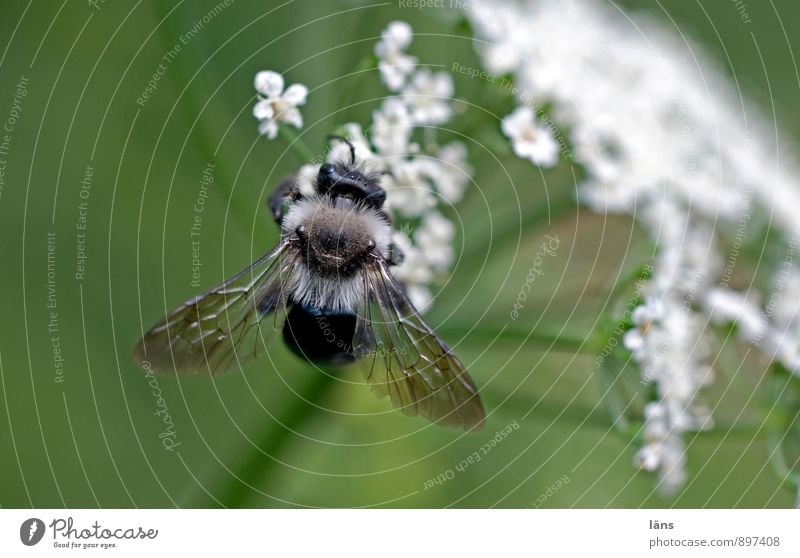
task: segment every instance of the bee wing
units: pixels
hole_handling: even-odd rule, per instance
[[[272,250],[221,285],[188,301],[174,309],[144,335],[135,348],[134,358],[141,366],[163,372],[175,372],[206,371],[216,374],[237,369],[258,356],[282,325],[288,297],[285,288],[287,277],[294,265],[298,252],[288,241],[282,241]]]
[[[485,415],[476,387],[460,361],[422,318],[392,275],[385,260],[378,255],[364,267],[365,297],[357,309],[356,328],[353,345],[355,355],[367,361],[367,380],[379,397],[389,396],[394,406],[411,416],[422,416],[434,422],[467,430],[479,430],[483,426]]]

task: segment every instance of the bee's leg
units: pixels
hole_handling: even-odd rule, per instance
[[[276,223],[280,226],[290,203],[303,198],[297,186],[297,179],[296,175],[290,175],[282,180],[267,200],[267,205],[270,212]]]
[[[405,260],[405,256],[401,249],[393,241],[389,246],[389,256],[388,261],[390,265],[399,265]]]

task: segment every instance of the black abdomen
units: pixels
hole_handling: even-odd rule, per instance
[[[356,316],[352,314],[336,314],[314,313],[308,311],[299,304],[295,304],[290,310],[283,328],[283,337],[288,347],[296,354],[302,358],[320,364],[346,364],[355,361],[352,348],[352,342],[355,332]]]

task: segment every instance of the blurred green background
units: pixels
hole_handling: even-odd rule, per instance
[[[688,437],[690,484],[672,500],[658,495],[651,477],[630,465],[638,442],[614,429],[602,399],[616,397],[599,378],[592,353],[550,350],[547,335],[583,340],[609,312],[614,283],[648,260],[631,221],[595,215],[575,207],[573,174],[565,165],[543,174],[528,163],[504,155],[498,121],[513,105],[481,82],[454,73],[457,97],[487,108],[485,115],[466,108],[453,123],[453,136],[466,133],[476,180],[456,214],[460,259],[450,281],[440,291],[428,318],[468,365],[490,414],[484,432],[465,435],[395,413],[358,383],[358,370],[344,370],[333,380],[291,355],[281,344],[240,375],[157,379],[179,446],[169,452],[162,444],[163,426],[152,384],[130,359],[137,337],[171,306],[214,285],[272,247],[278,234],[262,203],[275,183],[302,162],[281,142],[258,138],[252,113],[254,73],[271,68],[311,88],[301,137],[316,150],[336,125],[352,120],[366,125],[384,92],[376,74],[352,77],[388,21],[407,19],[418,34],[410,51],[426,64],[478,66],[466,26],[451,12],[352,1],[232,2],[188,42],[165,69],[156,89],[143,106],[136,103],[167,52],[218,2],[114,2],[1,0],[0,118],[11,112],[17,82],[29,79],[10,141],[0,202],[3,232],[0,301],[0,504],[4,507],[280,507],[285,506],[530,507],[538,500],[544,507],[789,507],[795,498],[769,467],[766,444],[750,428],[728,429]],[[752,24],[743,24],[731,1],[640,0],[617,3],[628,10],[649,12],[702,43],[785,133],[799,138],[797,50],[800,6],[793,0],[747,3]],[[201,230],[202,287],[192,287],[190,228],[204,170],[209,161],[215,166]],[[547,261],[518,320],[509,321],[510,310],[546,233],[560,237],[559,253]],[[454,468],[515,420],[519,426],[476,463],[459,472]],[[80,203],[86,202],[85,278],[76,279]],[[738,417],[742,398],[729,393],[721,401],[715,416],[723,426]],[[52,348],[55,337],[63,356],[63,382],[57,382]],[[53,280],[48,284],[48,233],[54,233]],[[80,197],[88,166],[93,170],[88,198]],[[453,477],[426,490],[426,482],[450,471]],[[566,477],[567,483],[540,501],[551,485]],[[58,331],[47,329],[54,311]],[[54,287],[56,308],[47,307]],[[502,165],[485,146],[501,154]]]

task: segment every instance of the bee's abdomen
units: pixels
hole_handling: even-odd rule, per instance
[[[319,364],[346,364],[354,361],[352,342],[355,331],[356,315],[347,313],[343,314],[328,314],[308,311],[299,304],[295,304],[291,309],[284,324],[283,333],[284,340],[289,348],[300,357]]]

